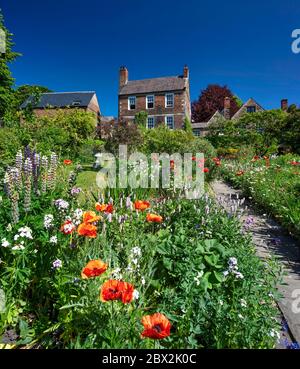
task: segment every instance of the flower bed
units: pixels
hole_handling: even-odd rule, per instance
[[[263,263],[256,255],[250,239],[242,229],[237,219],[220,210],[208,196],[195,200],[187,200],[174,193],[170,195],[141,189],[134,191],[116,189],[102,193],[86,193],[76,187],[77,168],[66,177],[67,171],[59,166],[55,154],[49,159],[31,154],[24,158],[19,152],[15,168],[7,173],[0,214],[0,263],[1,318],[0,333],[5,342],[12,341],[12,345],[43,348],[272,348],[277,343],[279,326],[277,322],[276,287],[280,273],[277,263],[272,260]],[[78,194],[87,197],[84,206],[79,207]]]
[[[300,237],[300,158],[293,155],[289,154],[278,157],[262,157],[256,156],[252,158],[246,157],[242,157],[237,160],[222,160],[221,172],[224,178],[229,181],[235,186],[242,189],[245,194],[250,197],[261,207],[275,217],[285,228]]]

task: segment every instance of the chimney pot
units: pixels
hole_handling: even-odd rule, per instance
[[[120,68],[119,77],[119,86],[120,88],[124,86],[128,83],[128,71],[126,67],[125,66],[121,66]]]
[[[226,120],[230,120],[231,116],[231,111],[230,113],[231,105],[231,99],[229,97],[225,97],[224,102],[224,117]]]
[[[281,110],[286,111],[288,110],[288,99],[282,99],[281,102]]]
[[[187,65],[185,65],[183,71],[183,77],[185,78],[189,78],[189,69]]]

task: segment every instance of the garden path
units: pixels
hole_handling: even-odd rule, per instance
[[[272,255],[276,255],[282,264],[284,269],[285,275],[283,279],[284,284],[278,286],[278,289],[282,296],[278,303],[279,308],[283,315],[288,325],[290,338],[295,342],[300,343],[300,246],[299,242],[289,235],[277,222],[263,214],[259,214],[252,205],[249,199],[241,200],[243,196],[241,191],[233,188],[221,181],[216,181],[212,183],[212,188],[219,204],[228,212],[236,211],[241,213],[241,222],[251,219],[248,223],[248,229],[252,234],[253,241],[256,247],[258,256],[262,258],[268,258]],[[284,334],[283,339],[288,338]]]

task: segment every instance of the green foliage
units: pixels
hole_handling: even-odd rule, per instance
[[[148,116],[147,112],[142,111],[140,112],[139,112],[135,115],[134,122],[139,128],[146,128],[147,122],[147,118]]]
[[[9,69],[8,64],[14,61],[20,54],[12,51],[13,44],[12,39],[13,34],[12,34],[5,28],[3,16],[0,9],[0,28],[5,32],[6,36],[6,51],[4,54],[0,54],[0,119],[3,118],[6,111],[10,106],[11,102],[13,99],[13,88],[14,80]]]
[[[286,123],[285,131],[282,135],[282,140],[281,142],[285,145],[291,148],[292,151],[297,153],[300,154],[300,111],[295,111],[288,115]]]
[[[257,147],[257,152],[263,154],[267,152],[267,148],[278,145],[283,139],[283,132],[287,131],[287,113],[280,110],[272,110],[261,112],[244,114],[239,120],[231,120],[227,121],[223,120],[216,121],[209,126],[209,133],[207,138],[216,148],[238,148],[244,145],[251,145]]]
[[[197,200],[187,200],[175,194],[162,199],[162,193],[158,191],[151,197],[152,191],[134,192],[131,198],[150,200],[151,206],[150,211],[163,216],[163,223],[152,224],[145,221],[146,213],[133,211],[121,199],[128,195],[124,189],[107,189],[103,195],[106,202],[113,199],[115,213],[110,221],[105,215],[97,225],[97,238],[86,239],[75,232],[70,236],[59,231],[66,218],[75,221],[74,210],[80,207],[77,196],[71,196],[70,176],[66,167],[59,168],[56,186],[52,191],[41,194],[32,192],[32,210],[25,215],[20,201],[20,222],[8,229],[11,205],[4,193],[0,214],[0,240],[6,239],[10,244],[0,248],[0,290],[6,301],[5,307],[0,313],[0,335],[7,330],[14,330],[18,335],[13,346],[52,348],[260,348],[274,348],[276,339],[269,332],[280,330],[276,317],[278,313],[273,295],[277,298],[276,287],[280,274],[278,264],[272,260],[262,261],[256,256],[250,237],[242,233],[240,224],[236,217],[229,217],[208,197]],[[118,301],[101,302],[99,298],[99,290],[103,283],[111,278],[119,278],[134,285],[139,294],[139,298],[125,305]],[[142,316],[161,311],[172,323],[171,337],[158,341],[140,338],[143,327],[140,323]],[[81,272],[88,261],[99,258],[108,264],[108,270],[97,278],[81,279]],[[239,272],[244,276],[238,279],[233,272],[226,277],[222,273],[229,269],[229,260],[232,256],[237,259]],[[95,199],[86,187],[83,210],[94,209]],[[66,210],[59,210],[53,203],[53,199],[67,199],[69,205]],[[32,231],[32,238],[24,236],[15,237],[21,226],[28,226]],[[48,214],[54,215],[50,226],[45,227],[44,217]],[[53,268],[53,261],[61,260],[61,268]],[[48,242],[53,235],[57,236],[57,243]],[[77,184],[75,171],[71,182]],[[14,248],[23,241],[23,249]],[[119,222],[119,216],[123,216],[125,221]]]
[[[300,157],[292,154],[284,155],[277,157],[271,157],[270,162],[260,157],[252,159],[255,152],[248,149],[247,151],[243,150],[236,156],[234,161],[230,160],[223,160],[221,170],[223,177],[234,185],[243,190],[244,194],[251,197],[260,208],[274,216],[286,229],[300,237],[300,201],[299,193]],[[237,171],[243,171],[243,175],[236,176]]]
[[[191,123],[190,119],[186,116],[184,120],[184,130],[189,133],[192,134],[193,132]]]
[[[129,122],[124,121],[120,121],[112,130],[111,134],[108,138],[105,145],[106,150],[115,154],[119,153],[119,145],[128,145],[128,151],[131,152],[136,150],[143,145],[143,136],[142,132],[136,124]]]
[[[51,116],[45,116],[34,119],[32,122],[24,122],[20,130],[20,134],[22,145],[25,146],[29,145],[44,153],[48,153],[52,151],[58,152],[62,155],[66,155],[71,158],[75,158],[79,154],[81,147],[85,144],[87,139],[94,137],[96,124],[95,117],[92,113],[88,113],[78,109],[70,109],[69,111],[61,110],[56,111],[55,115]]]
[[[189,144],[195,140],[194,136],[190,133],[186,132],[182,130],[171,130],[164,126],[160,126],[154,129],[147,130],[144,135],[144,144],[143,148],[145,153],[170,153],[168,154],[177,153],[184,153]]]

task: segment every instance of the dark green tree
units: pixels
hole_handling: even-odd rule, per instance
[[[184,120],[184,130],[189,133],[193,133],[192,127],[190,119],[186,116]]]
[[[12,51],[13,44],[12,40],[13,34],[8,31],[4,24],[4,18],[0,9],[0,30],[4,31],[5,37],[5,53],[0,53],[0,119],[3,117],[6,111],[11,105],[14,100],[14,93],[13,89],[14,81],[11,72],[9,68],[9,63],[13,62],[20,54],[16,52]]]

